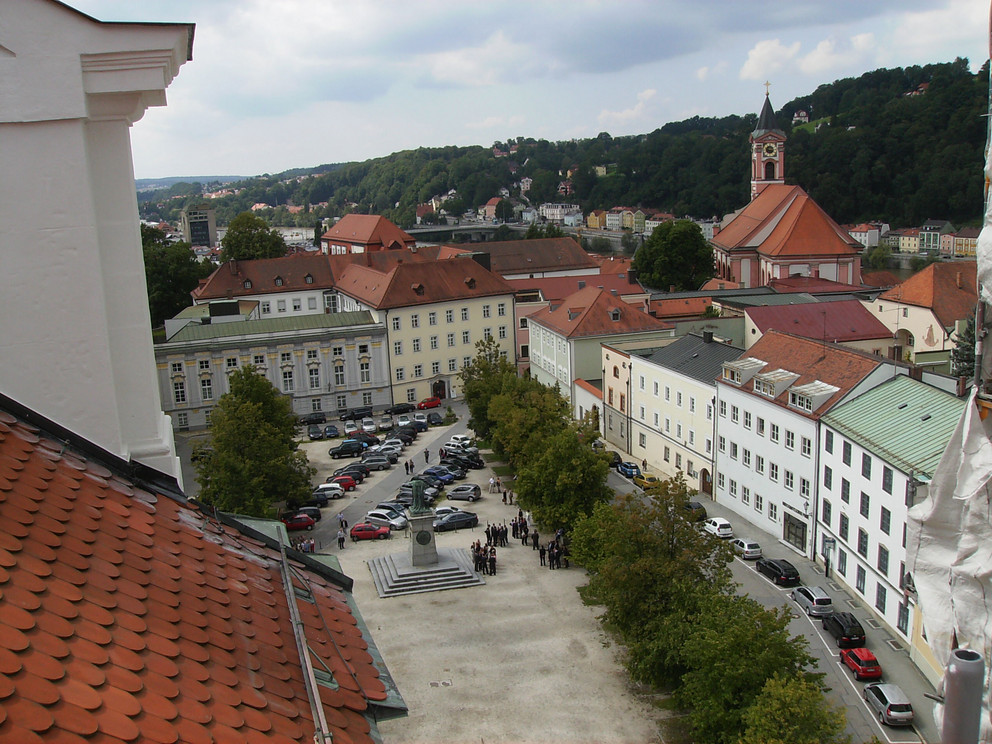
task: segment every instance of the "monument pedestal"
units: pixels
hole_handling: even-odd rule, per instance
[[[432,511],[420,514],[412,514],[409,518],[409,527],[411,531],[410,552],[410,559],[411,565],[417,567],[438,564],[438,556],[433,526],[434,516]]]

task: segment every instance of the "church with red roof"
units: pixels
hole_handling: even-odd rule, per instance
[[[797,276],[821,278],[855,286],[861,284],[860,257],[861,245],[839,225],[799,186],[785,184],[784,174],[785,135],[776,122],[774,111],[767,95],[756,128],[749,137],[752,146],[751,199],[749,204],[725,218],[720,231],[711,239],[718,278],[739,283],[746,287],[764,286],[774,280]]]

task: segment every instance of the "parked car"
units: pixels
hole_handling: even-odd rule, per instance
[[[914,712],[908,697],[898,686],[891,684],[873,683],[865,686],[863,696],[869,707],[875,711],[880,722],[889,725],[911,725],[914,720]]]
[[[312,518],[315,522],[319,522],[322,518],[322,514],[319,507],[311,506],[304,506],[297,509],[295,513],[303,514]]]
[[[754,560],[762,557],[762,551],[760,545],[755,541],[744,538],[735,538],[731,544],[733,549],[740,557],[746,560]]]
[[[392,417],[387,415],[380,417],[378,424],[378,430],[381,432],[386,432],[392,430],[394,427],[394,423]]]
[[[426,420],[429,426],[438,426],[444,424],[444,420],[442,416],[438,413],[433,411],[429,413],[428,412]]]
[[[473,502],[481,498],[481,487],[475,484],[461,484],[451,489],[447,494],[448,500],[465,500]]]
[[[694,522],[700,521],[706,519],[707,515],[705,507],[699,501],[689,501],[684,504],[684,508],[687,512],[686,517],[689,521]]]
[[[352,462],[336,471],[334,471],[333,475],[339,475],[345,472],[359,472],[367,478],[370,474],[370,468],[363,462],[355,461],[357,462]]]
[[[415,410],[416,406],[412,403],[406,402],[402,402],[385,409],[385,413],[392,415],[404,414],[409,412]]]
[[[455,479],[453,475],[445,470],[438,466],[432,466],[422,471],[421,475],[432,475],[446,485],[452,483]]]
[[[625,461],[617,465],[617,472],[621,475],[631,478],[641,475],[640,468],[636,463]]]
[[[386,526],[377,525],[370,522],[364,522],[353,525],[350,530],[350,537],[354,543],[360,540],[383,539],[387,539],[391,537],[391,529]]]
[[[658,485],[661,481],[655,476],[641,474],[633,478],[634,485],[646,490]]]
[[[413,423],[419,422],[423,423],[426,427],[427,423],[427,415],[421,411],[418,411],[413,414]]]
[[[390,469],[395,459],[391,458],[389,453],[383,453],[379,454],[375,454],[363,459],[364,464],[370,468],[378,471]]]
[[[412,426],[413,420],[410,416],[406,415],[400,415],[396,422],[396,427]],[[413,407],[411,404],[411,410]]]
[[[399,516],[381,509],[376,509],[367,513],[365,517],[365,521],[380,526],[384,526],[394,530],[406,529],[408,522],[405,516]]]
[[[325,439],[336,438],[340,435],[337,425],[329,424],[324,427],[323,433]]]
[[[440,463],[445,465],[452,464],[463,469],[481,469],[485,467],[485,462],[477,455],[464,455],[456,453],[450,453],[446,452],[445,457],[441,459]]]
[[[874,679],[880,679],[882,675],[882,670],[875,655],[864,646],[840,650],[840,661],[852,670],[855,680]]]
[[[323,412],[317,411],[305,414],[300,417],[300,424],[308,426],[317,424],[318,425],[326,423],[326,414]]]
[[[454,441],[452,440],[442,445],[446,452],[453,452],[461,454],[476,455],[479,453],[478,448],[461,442]]]
[[[777,585],[797,585],[800,581],[800,577],[798,571],[789,561],[782,559],[760,558],[755,565],[757,571],[765,575]]]
[[[833,613],[833,605],[831,597],[819,586],[799,586],[790,593],[791,597],[797,604],[809,616],[821,617]]]
[[[284,515],[281,520],[289,531],[308,530],[312,530],[315,525],[315,520],[306,514],[297,513]]]
[[[414,418],[410,425],[416,433],[424,432],[429,429],[429,424],[427,420],[426,415],[422,414],[417,414],[423,417],[421,418]]]
[[[348,421],[344,423],[344,432],[345,436],[352,436],[355,432],[359,431],[359,426],[352,421]]]
[[[332,476],[328,478],[327,482],[335,482],[334,478],[338,476],[345,475],[350,476],[356,483],[360,484],[364,481],[366,474],[359,470],[352,470],[350,465],[343,468],[340,468],[334,471]]]
[[[474,441],[473,438],[465,434],[455,434],[450,436],[449,441],[461,445],[468,446],[472,446]]]
[[[728,539],[733,537],[733,530],[732,526],[728,520],[718,517],[706,519],[703,523],[703,530],[718,537]]]
[[[422,410],[436,408],[441,405],[441,398],[434,396],[433,397],[429,397],[422,400],[417,404],[417,409]]]
[[[605,453],[607,457],[609,462],[609,466],[615,468],[619,466],[622,462],[622,458],[620,454],[616,452],[608,449]]]
[[[370,417],[366,417],[361,420],[361,429],[368,434],[375,435],[377,431],[377,426],[374,419]]]
[[[406,428],[401,428],[393,431],[391,438],[399,441],[404,447],[412,444],[416,437],[416,431],[411,432]]]
[[[337,446],[330,449],[329,454],[333,459],[337,459],[341,457],[356,457],[360,456],[366,447],[365,443],[353,439],[351,440],[345,440]]]
[[[853,614],[849,612],[836,612],[822,618],[823,629],[834,637],[839,648],[862,647],[866,645],[866,639],[863,627]]]
[[[456,507],[447,505],[437,507],[434,511],[436,517],[441,517],[446,515],[450,513],[458,512],[461,510]]]
[[[447,514],[436,518],[433,523],[433,527],[435,531],[446,531],[464,528],[475,528],[478,524],[478,517],[475,513],[459,511]]]
[[[307,433],[308,437],[311,441],[320,440],[324,439],[324,433],[322,427],[318,424],[312,424],[308,426]]]
[[[358,430],[351,437],[364,443],[369,446],[381,444],[381,440],[373,434],[371,434],[363,430]]]
[[[376,510],[385,510],[394,513],[395,516],[406,516],[406,505],[395,501],[379,502],[375,507]]]
[[[329,482],[338,484],[347,491],[351,491],[355,490],[357,486],[357,482],[352,475],[342,474],[343,475],[332,476],[332,478]]]
[[[327,494],[313,493],[310,498],[303,502],[303,506],[308,507],[312,507],[323,508],[329,505],[329,500]]]
[[[354,408],[345,410],[340,416],[340,421],[359,421],[364,418],[372,415],[373,411],[372,406],[361,406]]]
[[[440,473],[442,475],[445,473],[449,474],[456,480],[463,480],[467,475],[466,471],[462,468],[451,465],[446,465],[440,464],[432,467],[433,470],[440,471],[436,475]]]
[[[410,483],[404,483],[399,488],[397,494],[394,498],[395,501],[402,501],[408,508],[413,502],[412,487]],[[425,502],[429,505],[433,503],[439,495],[439,490],[431,485],[424,488],[423,494]]]
[[[343,486],[341,484],[330,482],[326,482],[316,486],[312,492],[312,496],[322,496],[328,499],[338,499],[343,498],[345,494]]]
[[[434,488],[439,494],[444,491],[446,484],[441,479],[430,473],[422,473],[411,479],[411,481],[417,479],[421,480],[429,486],[427,487]]]
[[[397,447],[401,450],[407,445],[401,438],[396,437],[392,437],[384,440],[382,444],[383,446],[387,446],[392,445]]]

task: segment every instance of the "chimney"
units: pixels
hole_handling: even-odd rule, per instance
[[[669,289],[669,293],[674,293],[675,291],[675,285],[670,285]]]
[[[956,276],[956,284],[959,289],[962,287],[962,273],[957,271]]]
[[[230,262],[230,266],[231,274],[236,276],[237,274],[237,259],[232,259]]]
[[[713,342],[713,332],[704,330],[702,336],[703,342],[708,344]]]
[[[637,283],[636,277],[637,273],[636,269],[630,268],[627,273],[628,282],[632,285],[636,285]]]
[[[618,291],[615,289],[611,289],[610,292],[612,296],[617,297],[618,295]]]

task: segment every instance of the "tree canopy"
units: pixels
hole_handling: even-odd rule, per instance
[[[181,310],[193,304],[190,293],[197,285],[200,279],[210,275],[214,268],[208,259],[199,262],[188,243],[167,241],[164,231],[142,224],[141,233],[148,299],[152,327],[158,327]]]
[[[229,375],[230,392],[222,395],[212,412],[210,426],[212,455],[196,462],[201,500],[219,510],[260,517],[273,516],[272,505],[281,501],[300,503],[309,495],[315,469],[310,467],[305,452],[299,451],[295,436],[296,421],[289,399],[278,393],[268,380],[249,365],[238,369]]]
[[[234,259],[241,260],[282,257],[286,254],[286,245],[282,235],[263,219],[250,212],[242,212],[230,222],[225,235],[221,242],[222,246],[221,260],[226,261]]]
[[[714,260],[712,248],[704,237],[698,224],[688,220],[677,220],[663,223],[655,228],[634,255],[632,266],[637,272],[639,281],[647,286],[666,291],[673,286],[675,291],[696,290],[714,275]]]
[[[951,365],[952,373],[958,376],[973,377],[975,373],[975,351],[976,339],[975,335],[976,321],[976,315],[974,310],[967,320],[962,330],[955,339],[955,344],[951,352]]]

